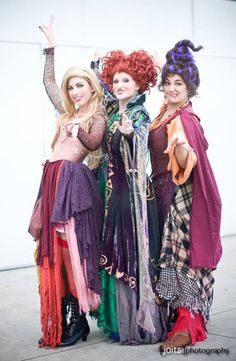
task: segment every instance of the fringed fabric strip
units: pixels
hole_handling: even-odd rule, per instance
[[[77,243],[77,238],[75,232],[75,222],[73,217],[68,220],[66,226],[65,225],[66,231],[66,235],[68,243],[73,273],[77,294],[78,299],[80,307],[80,312],[88,313],[88,311],[97,309],[100,303],[100,296],[95,292],[88,287],[87,272],[87,265],[86,258],[82,259],[82,264]]]
[[[43,261],[43,266],[40,267],[40,292],[41,310],[41,314],[42,336],[43,342],[40,347],[48,345],[54,348],[61,342],[62,327],[61,306],[61,286],[62,282],[61,277],[61,257],[56,239],[56,232],[55,229],[53,233],[54,237],[54,264],[50,267],[48,257],[44,256]]]
[[[56,233],[56,227],[51,225],[50,233],[53,237],[49,240],[53,243],[53,264],[50,260],[50,255],[42,258],[43,263],[40,267],[40,291],[41,313],[42,338],[43,342],[40,346],[48,345],[54,348],[61,342],[62,326],[61,306],[62,290],[62,282],[61,265],[62,263],[61,254],[59,250]],[[55,197],[61,169],[63,165],[62,161],[57,168],[55,175],[55,182],[54,193],[51,197]],[[50,190],[46,189],[46,193]]]

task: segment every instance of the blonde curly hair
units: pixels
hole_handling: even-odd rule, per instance
[[[69,117],[73,117],[76,110],[74,102],[71,99],[68,92],[68,83],[71,78],[78,77],[88,82],[91,87],[93,91],[90,99],[87,106],[86,111],[83,115],[80,120],[80,126],[88,133],[92,124],[93,116],[97,113],[105,112],[104,107],[102,103],[103,99],[103,95],[101,87],[95,73],[91,70],[85,67],[77,67],[75,66],[68,69],[65,73],[62,81],[61,88],[62,102],[65,113],[58,119],[56,127],[56,133],[52,142],[51,146],[52,150],[59,136],[60,131],[60,127],[64,120]],[[97,167],[100,161],[102,154],[101,146],[96,151],[90,152],[86,158],[86,162],[89,168],[93,169]]]

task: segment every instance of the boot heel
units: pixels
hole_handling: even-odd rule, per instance
[[[70,318],[70,322],[66,330],[65,336],[63,340],[63,342],[61,342],[60,346],[69,346],[73,345],[82,338],[82,341],[87,341],[87,337],[90,332],[90,330],[86,317],[85,313],[80,313],[80,311],[78,301],[75,297],[71,296],[70,301],[70,311],[71,315]]]
[[[87,323],[87,326],[84,331],[82,336],[82,340],[83,342],[87,341],[87,336],[89,335],[90,331],[89,325]]]

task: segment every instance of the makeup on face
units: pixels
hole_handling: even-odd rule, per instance
[[[120,73],[116,73],[114,76],[113,81],[113,85],[112,89],[114,94],[118,100],[123,101],[128,101],[135,96],[139,88],[137,84],[134,80],[129,74],[122,72]]]
[[[70,98],[75,105],[79,107],[84,106],[88,103],[90,99],[93,94],[93,90],[89,83],[84,79],[79,77],[74,77],[68,80],[68,94]]]
[[[166,77],[165,81],[163,85],[163,89],[165,97],[165,98],[169,104],[172,104],[178,107],[184,104],[188,99],[188,90],[186,84],[183,80],[182,77],[177,74],[174,74],[167,77]]]

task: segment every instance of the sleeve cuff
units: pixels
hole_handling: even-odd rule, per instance
[[[55,47],[51,47],[49,48],[44,48],[43,51],[43,55],[52,54],[53,56]]]

